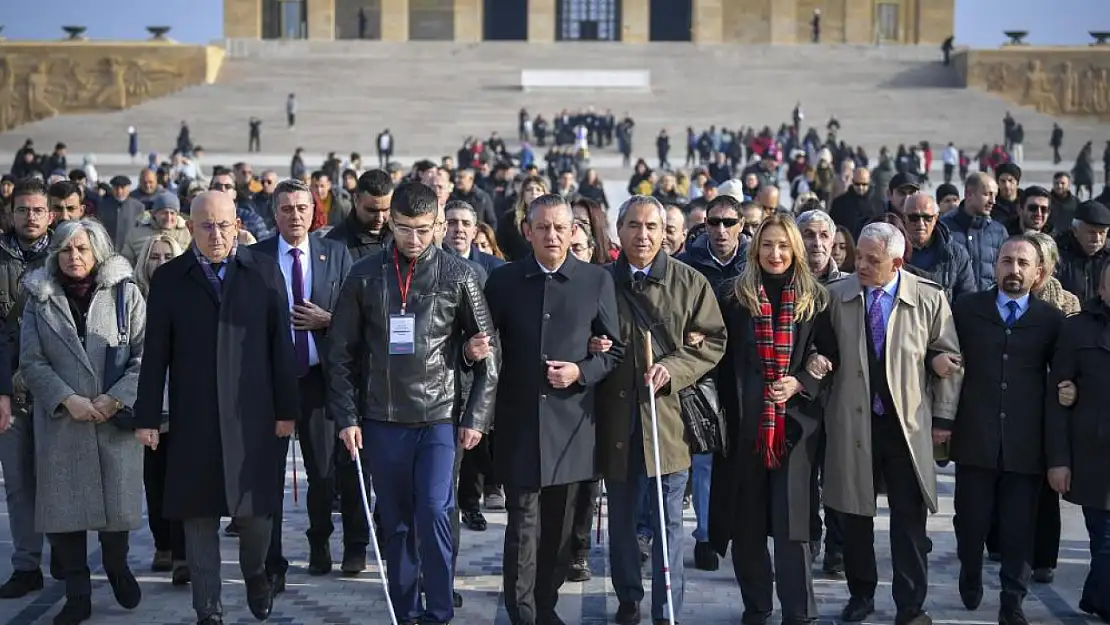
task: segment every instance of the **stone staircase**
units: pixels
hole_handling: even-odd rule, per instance
[[[125,111],[53,118],[0,135],[0,152],[11,153],[29,136],[43,147],[62,139],[73,152],[119,153],[127,150],[126,126],[138,127],[143,151],[169,151],[181,120],[188,120],[194,141],[213,153],[245,152],[249,117],[262,118],[262,150],[269,154],[290,154],[298,145],[309,152],[374,152],[374,136],[385,127],[392,129],[401,156],[429,156],[453,153],[465,135],[487,136],[492,129],[515,140],[517,111],[542,112],[549,118],[561,109],[587,107],[631,114],[637,123],[634,145],[637,155],[654,156],[654,137],[662,126],[674,137],[683,137],[685,126],[777,126],[788,119],[795,102],[801,100],[807,121],[822,128],[832,113],[842,122],[841,137],[876,154],[879,147],[926,140],[939,147],[951,141],[974,152],[981,144],[1001,141],[1001,117],[1010,108],[1026,130],[1026,159],[1046,159],[1052,118],[1007,103],[990,95],[959,88],[955,72],[939,64],[939,53],[931,47],[775,46],[697,46],[689,44],[616,45],[612,44],[430,43],[229,41],[229,55],[217,84],[191,88]],[[578,67],[651,70],[654,90],[648,94],[596,91],[520,92],[519,71],[525,68],[571,69]],[[1110,139],[1110,126],[1093,121],[1065,120],[1066,158],[1073,158],[1082,141]],[[292,91],[299,95],[298,125],[293,132],[285,128],[285,97]],[[682,139],[672,139],[678,153]]]

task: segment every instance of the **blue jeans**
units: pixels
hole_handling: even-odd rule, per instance
[[[447,623],[453,620],[452,518],[454,514],[454,470],[456,447],[454,426],[449,423],[420,427],[410,427],[364,420],[363,431],[365,451],[377,496],[376,508],[380,514],[390,595],[399,622]],[[421,589],[427,601],[427,610],[421,605]]]
[[[1090,570],[1083,587],[1082,601],[1089,604],[1102,614],[1110,613],[1110,511],[1084,507],[1083,513],[1089,537],[1091,558]]]
[[[5,491],[13,549],[11,560],[13,571],[39,571],[43,547],[43,534],[35,532],[36,480],[32,415],[30,403],[24,408],[13,401],[12,406],[13,415],[11,429],[0,437],[0,459],[3,469]]]
[[[693,538],[698,542],[708,542],[708,520],[710,491],[713,459],[713,454],[694,454],[692,458],[692,503],[696,520],[696,527],[693,533]]]
[[[625,481],[607,480],[609,510],[608,527],[610,543],[609,553],[612,583],[619,602],[640,603],[645,593],[643,584],[637,533],[637,525],[641,510],[649,514],[653,534],[659,537],[660,525],[655,478],[646,479],[646,466],[643,449],[643,438],[640,427],[635,427],[629,443],[628,469]],[[665,525],[675,613],[677,619],[683,603],[685,583],[683,557],[682,505],[689,473],[684,470],[662,476]],[[663,568],[662,540],[654,540],[652,547],[652,620],[664,620],[668,618],[666,584]],[[638,415],[634,415],[634,421],[639,422]]]

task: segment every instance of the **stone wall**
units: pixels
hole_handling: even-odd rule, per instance
[[[1057,47],[1007,46],[996,50],[965,50],[955,53],[954,65],[965,86],[989,92],[1019,105],[1031,107],[1046,115],[1096,117],[1110,122],[1110,46]]]
[[[622,32],[621,41],[625,43],[645,43],[649,40],[650,8],[649,0],[621,0],[621,10]]]
[[[224,0],[223,21],[225,38],[257,39],[262,37],[262,0]]]
[[[143,42],[127,43],[82,41],[41,43],[0,41],[0,132],[28,123],[61,114],[126,109],[150,99],[159,98],[189,86],[215,82],[224,57],[224,51],[218,47],[184,45],[168,42]]]

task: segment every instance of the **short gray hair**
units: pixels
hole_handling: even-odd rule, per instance
[[[816,221],[823,223],[827,226],[831,233],[836,233],[837,227],[832,218],[824,210],[814,209],[803,212],[797,217],[796,222],[799,230],[803,229],[808,223]]]
[[[531,202],[527,208],[526,218],[528,223],[532,223],[536,212],[541,209],[546,208],[563,207],[570,216],[572,223],[574,219],[573,211],[566,199],[560,195],[553,193],[548,193],[538,197]]]
[[[906,246],[905,238],[899,229],[891,224],[883,222],[867,224],[862,230],[859,238],[861,241],[866,238],[883,244],[885,250],[891,258],[895,258],[900,259],[904,257]]]
[[[92,219],[65,221],[57,227],[51,239],[45,264],[48,274],[53,277],[59,276],[60,271],[58,259],[58,255],[62,249],[66,247],[74,237],[84,231],[87,235],[89,240],[96,266],[99,267],[111,257],[116,255],[112,241],[103,225]]]
[[[447,201],[444,207],[444,217],[449,211],[456,210],[464,210],[470,212],[476,225],[478,222],[478,215],[476,210],[472,204],[464,200],[458,199],[452,199]]]
[[[654,207],[659,215],[661,224],[666,224],[667,214],[666,209],[660,201],[652,196],[640,195],[634,195],[629,198],[619,207],[618,212],[617,223],[618,227],[622,225],[627,213],[632,207],[646,204]]]

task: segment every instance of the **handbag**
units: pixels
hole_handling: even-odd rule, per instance
[[[679,390],[680,415],[684,426],[684,438],[692,454],[720,453],[727,456],[728,446],[725,416],[720,403],[714,379],[711,374],[707,374],[688,387]],[[646,311],[635,295],[627,290],[621,292],[626,298],[633,313],[638,328],[649,334],[654,359],[657,362],[667,355],[677,351],[677,347],[673,344],[665,331],[655,332],[654,328],[658,325]]]
[[[131,355],[126,303],[126,281],[115,286],[115,302],[118,338],[117,345],[106,346],[103,373],[104,386],[101,392],[106,392],[126,374]],[[109,421],[121,430],[133,432],[136,428],[136,421],[131,407],[123,406]]]

